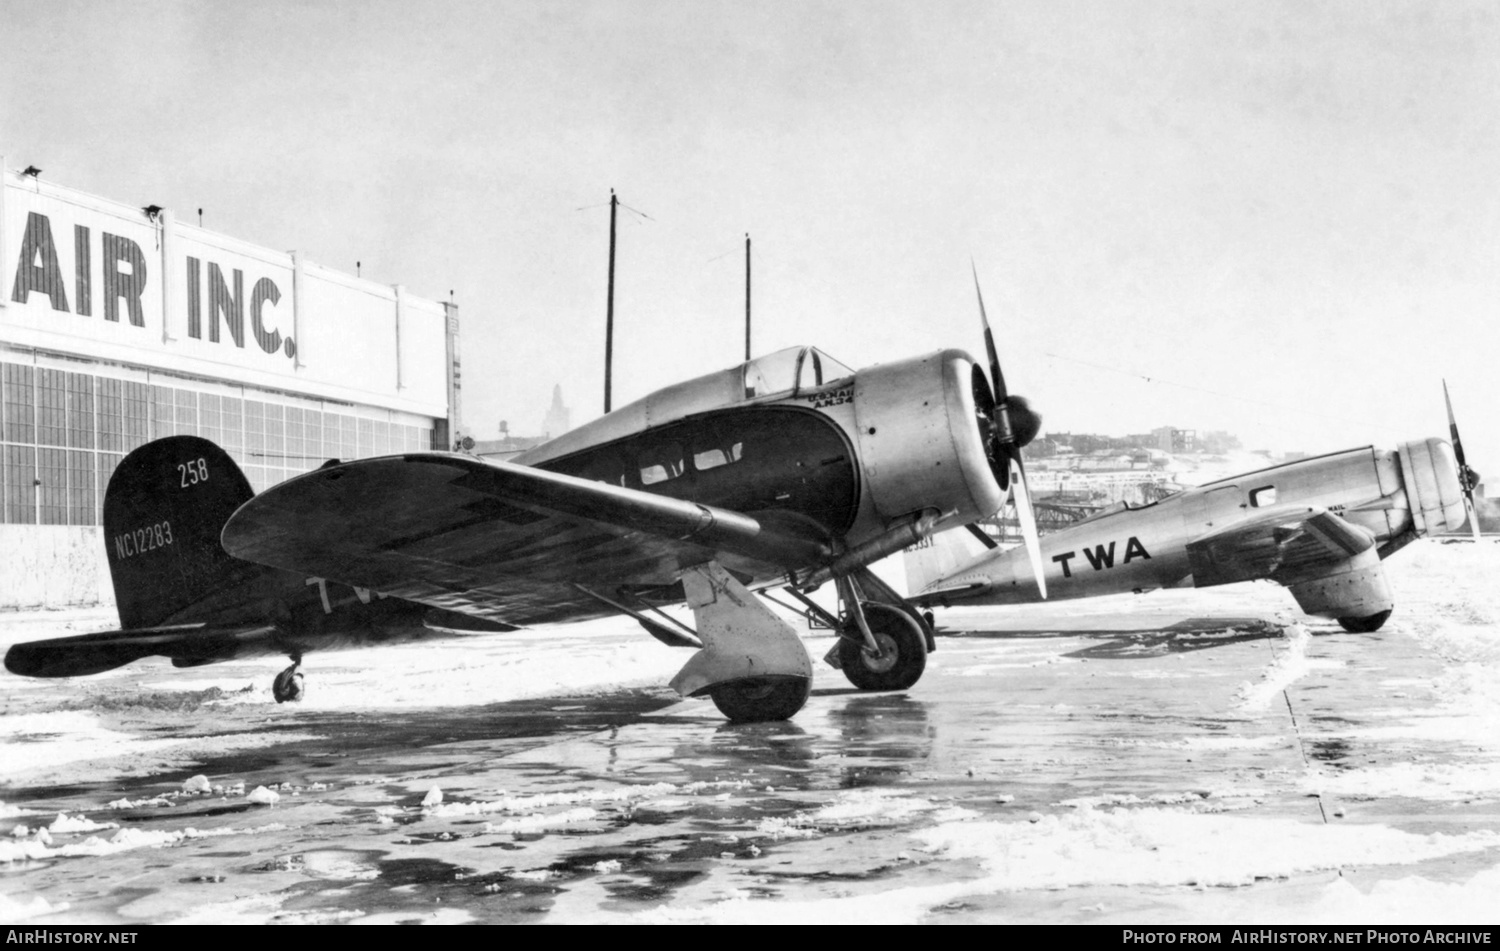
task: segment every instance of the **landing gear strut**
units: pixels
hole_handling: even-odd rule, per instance
[[[864,690],[904,690],[916,684],[925,670],[926,655],[936,648],[929,614],[924,618],[898,594],[865,567],[836,580],[845,615],[834,624],[839,633],[838,645],[824,658],[826,662],[840,669],[854,686]]]
[[[294,655],[292,664],[277,675],[272,684],[273,696],[277,703],[283,703],[291,701],[300,701],[304,698],[305,692],[304,675],[299,671],[301,655]]]
[[[670,683],[683,696],[709,695],[722,713],[735,723],[788,719],[804,706],[809,696],[812,677],[811,661],[796,631],[764,605],[743,584],[714,561],[688,569],[681,575],[688,604],[694,613],[698,636],[703,644]]]

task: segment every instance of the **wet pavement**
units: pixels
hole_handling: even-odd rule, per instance
[[[453,708],[347,711],[203,702],[169,714],[135,715],[131,731],[255,731],[259,745],[131,776],[0,788],[14,823],[44,824],[59,812],[121,827],[52,835],[51,851],[0,865],[0,895],[67,908],[34,922],[649,922],[653,921],[1202,922],[1292,920],[1310,914],[1339,880],[1366,894],[1380,882],[1416,875],[1436,883],[1463,883],[1500,861],[1500,808],[1492,790],[1468,787],[1493,764],[1490,750],[1441,730],[1444,659],[1393,624],[1376,635],[1345,635],[1330,623],[1270,610],[1202,612],[1203,600],[1168,597],[1124,612],[1106,602],[1046,611],[951,611],[938,618],[945,630],[923,680],[907,693],[861,694],[821,664],[809,706],[791,722],[729,726],[708,701],[682,701],[660,688]],[[1419,765],[1453,765],[1455,779],[1419,797],[1395,778]],[[178,794],[195,773],[223,789]],[[280,798],[257,805],[247,793],[263,785]],[[821,634],[808,639],[815,658],[832,644]]]

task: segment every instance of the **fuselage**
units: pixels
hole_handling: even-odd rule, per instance
[[[1382,558],[1424,533],[1456,527],[1465,519],[1452,447],[1438,439],[1409,443],[1394,451],[1365,447],[1297,461],[1205,484],[1145,506],[1117,506],[1041,538],[1048,600],[1224,583],[1216,577],[1194,577],[1187,546],[1192,542],[1268,510],[1323,509],[1370,533]],[[913,599],[934,604],[1030,602],[1040,600],[1032,569],[1022,548],[994,549],[963,563],[959,560],[912,592]]]
[[[513,459],[517,463],[742,513],[765,525],[827,543],[835,551],[861,544],[927,514],[942,528],[993,515],[1001,501],[977,423],[975,387],[984,383],[969,355],[954,349],[852,371],[811,348],[796,348],[664,389]],[[784,580],[788,572],[818,567],[810,563],[722,556],[725,565],[753,585]]]

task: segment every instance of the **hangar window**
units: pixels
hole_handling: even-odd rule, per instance
[[[643,485],[650,485],[674,479],[682,475],[684,470],[684,462],[682,448],[673,442],[652,447],[642,452],[638,460],[641,481]]]
[[[238,452],[242,450],[244,443],[245,400],[237,397],[223,397],[220,401],[221,422],[223,438],[222,447],[232,452]]]
[[[66,431],[67,409],[66,375],[64,371],[38,368],[36,372],[36,395],[37,442],[41,445],[61,447],[67,445]]]
[[[13,364],[3,364],[3,381],[0,385],[3,391],[3,414],[0,418],[0,436],[9,442],[31,444],[35,442],[35,392],[33,384],[33,367]]]
[[[150,384],[150,420],[153,439],[177,434],[176,425],[175,398],[172,388]]]
[[[693,458],[695,470],[704,471],[739,461],[742,457],[743,443],[737,442],[726,450],[721,448],[712,448],[695,454]]]
[[[1249,496],[1251,507],[1264,507],[1276,504],[1276,488],[1273,486],[1266,486],[1251,490]]]
[[[37,448],[33,446],[4,445],[3,450],[3,480],[5,491],[5,521],[14,524],[33,524],[37,522],[36,507]]]

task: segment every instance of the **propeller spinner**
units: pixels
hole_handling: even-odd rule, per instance
[[[980,413],[982,430],[987,433],[986,445],[991,468],[1002,491],[1011,491],[1022,533],[1041,597],[1046,599],[1046,588],[1039,537],[1034,511],[1026,480],[1021,450],[1040,432],[1041,416],[1031,410],[1025,398],[1009,394],[999,362],[975,267],[971,261],[993,388],[983,386],[976,380],[976,403]]]
[[[1474,499],[1474,491],[1480,481],[1480,474],[1467,465],[1445,380],[1443,386],[1449,424],[1451,442],[1459,469],[1459,479],[1471,530],[1476,543],[1480,540],[1480,532],[1478,524],[1477,509]]]

